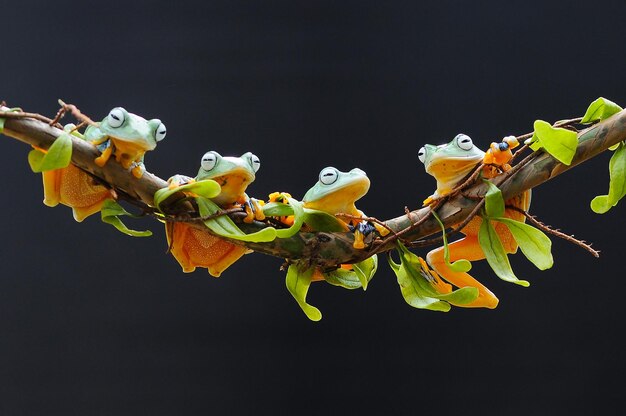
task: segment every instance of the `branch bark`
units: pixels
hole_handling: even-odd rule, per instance
[[[510,198],[549,180],[581,163],[590,159],[617,143],[626,140],[626,109],[607,119],[578,133],[579,144],[572,163],[567,167],[546,153],[536,151],[523,166],[517,166],[509,173],[497,177],[494,182],[501,190],[505,199]],[[361,250],[353,248],[353,233],[300,232],[293,237],[265,243],[245,243],[234,241],[258,252],[290,260],[305,259],[324,268],[332,268],[339,264],[357,262],[374,254],[392,249],[395,243],[389,238],[373,241],[373,237],[369,237],[366,248]],[[164,180],[148,172],[139,179],[135,178],[119,164],[112,161],[100,168],[93,161],[100,154],[93,145],[73,137],[72,163],[99,178],[114,189],[123,191],[129,197],[150,207],[154,206],[153,195],[159,189],[168,185]],[[6,118],[3,134],[46,150],[63,131],[42,121],[31,118]],[[486,185],[479,182],[462,193],[444,201],[436,211],[446,227],[460,223],[471,214],[486,191]],[[418,240],[440,231],[439,225],[433,217],[426,218],[431,208],[425,207],[386,221],[386,225],[397,233],[423,220],[421,224],[403,235],[404,240]],[[250,224],[239,224],[244,231],[253,231],[268,225],[257,222]],[[200,223],[195,226],[209,233]],[[7,107],[0,107],[0,111],[9,111]]]

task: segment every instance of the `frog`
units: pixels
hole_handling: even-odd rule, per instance
[[[334,216],[338,214],[346,214],[357,217],[364,217],[364,213],[356,208],[355,202],[366,194],[370,186],[370,181],[365,172],[357,167],[347,172],[343,172],[331,166],[321,170],[318,181],[307,191],[302,200],[304,208],[322,211]],[[359,219],[339,217],[344,227],[345,231],[354,230],[355,236],[354,247],[358,249],[364,248],[364,228],[367,223]]]
[[[184,184],[206,180],[215,180],[221,187],[220,194],[210,199],[221,208],[226,209],[238,206],[243,206],[247,214],[244,222],[250,222],[257,220],[263,220],[264,216],[260,202],[246,194],[247,187],[255,180],[256,174],[260,167],[260,159],[249,151],[239,157],[221,156],[217,151],[209,151],[202,156],[198,173],[195,178],[182,175],[175,175],[168,179],[170,190]],[[193,227],[183,222],[167,222],[166,227],[166,233],[170,251],[181,266],[185,273],[193,272],[197,267],[207,268],[210,275],[217,277],[240,258],[249,251],[243,246],[237,245]]]
[[[166,137],[167,129],[160,119],[147,120],[142,117],[127,111],[122,107],[115,107],[109,113],[98,125],[88,127],[85,132],[85,139],[95,145],[101,153],[94,161],[98,166],[103,167],[112,156],[126,169],[130,169],[132,174],[136,178],[141,178],[145,172],[144,157],[145,153],[155,149],[158,143]]]
[[[65,131],[81,139],[91,142],[99,148],[103,153],[95,159],[95,163],[102,167],[116,148],[116,155],[126,168],[132,168],[132,175],[138,178],[142,176],[145,168],[143,161],[143,153],[156,147],[156,142],[163,140],[166,134],[166,126],[158,119],[146,120],[139,116],[128,112],[121,107],[115,107],[109,113],[99,124],[87,127],[84,135],[78,132],[75,125],[69,124],[64,127]],[[111,191],[98,182],[96,178],[75,166],[71,164],[64,168],[42,172],[44,192],[44,204],[53,207],[60,203],[72,208],[74,218],[77,222],[81,222],[89,216],[100,211],[105,200],[114,198]],[[132,147],[136,150],[146,149],[142,154],[136,153],[133,161],[128,155]]]
[[[418,159],[424,164],[426,171],[436,179],[437,187],[434,193],[424,201],[425,206],[431,204],[438,199],[450,194],[480,163],[485,164],[485,177],[492,177],[502,172],[501,170],[493,171],[493,167],[506,169],[506,165],[512,155],[501,146],[497,146],[498,157],[494,159],[494,150],[490,147],[490,152],[485,153],[476,146],[468,135],[462,133],[455,136],[450,143],[439,145],[425,145],[418,152]],[[447,265],[444,256],[444,247],[439,247],[429,252],[426,257],[427,262],[443,279],[457,287],[473,286],[477,288],[479,292],[477,299],[470,303],[456,306],[495,309],[499,301],[494,293],[466,272],[454,271]],[[484,259],[485,257],[478,240],[478,232],[483,219],[477,215],[460,231],[465,237],[449,244],[450,263],[463,259],[471,261]],[[524,222],[526,217],[514,207],[526,212],[530,208],[531,194],[530,190],[506,201],[505,217]],[[507,253],[515,253],[519,247],[506,225],[494,221],[494,227]],[[453,289],[450,284],[439,285],[438,289],[446,293]],[[510,147],[516,146],[512,140],[502,141]],[[499,154],[504,151],[504,155]]]
[[[331,166],[321,170],[317,181],[305,194],[301,202],[304,213],[303,231],[354,232],[354,248],[365,249],[364,236],[377,228],[363,219],[364,213],[356,208],[355,202],[366,194],[370,186],[370,181],[365,172],[357,167],[345,173]],[[324,270],[316,265],[312,265],[305,261],[296,261],[289,265],[286,278],[287,289],[298,303],[309,319],[316,321],[321,320],[321,311],[305,302],[310,283],[322,281],[352,289],[360,287],[365,290],[377,267],[377,258],[375,254],[357,265],[349,264],[339,264],[329,270]],[[286,193],[274,193],[274,200],[285,199]],[[382,226],[379,234],[385,235],[389,232]]]

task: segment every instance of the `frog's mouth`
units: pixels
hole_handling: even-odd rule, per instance
[[[370,179],[364,176],[337,188],[331,193],[314,201],[306,202],[306,208],[316,209],[333,213],[345,213],[354,215],[358,215],[354,203],[368,192],[370,185]]]
[[[151,151],[156,148],[156,143],[152,143],[142,138],[127,138],[108,135],[118,149],[127,149],[126,153]]]
[[[482,158],[470,157],[447,157],[437,160],[432,160],[426,168],[426,172],[438,178],[446,178],[464,176],[483,159]]]
[[[426,168],[426,172],[435,177],[438,185],[437,188],[438,192],[445,191],[451,189],[467,176],[482,159],[483,158],[469,157],[448,157],[438,160],[432,160]]]
[[[256,177],[244,168],[237,168],[223,175],[212,178],[211,179],[217,182],[221,187],[221,191],[219,195],[212,199],[219,205],[226,205],[234,203],[244,199],[243,196],[247,187]]]

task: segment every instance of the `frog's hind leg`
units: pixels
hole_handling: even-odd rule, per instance
[[[196,267],[203,267],[207,268],[210,274],[215,277],[219,277],[221,273],[234,263],[248,251],[245,247],[236,245],[202,231],[195,229],[184,223],[178,222],[173,224],[172,229],[166,228],[171,253],[176,259],[186,273],[194,271]]]
[[[440,247],[428,253],[427,257],[427,261],[436,272],[447,281],[460,288],[467,286],[476,287],[479,292],[478,298],[471,303],[457,306],[468,307],[483,307],[492,309],[496,307],[498,303],[498,298],[487,288],[467,273],[452,271],[446,264],[444,258],[444,248]],[[449,244],[450,258],[451,263],[460,259],[465,259],[471,261],[480,260],[486,258],[480,246],[476,235],[469,235],[462,239]]]
[[[60,203],[60,185],[63,169],[57,169],[56,170],[46,171],[42,172],[43,185],[44,191],[44,198],[43,203],[50,207],[54,207]]]

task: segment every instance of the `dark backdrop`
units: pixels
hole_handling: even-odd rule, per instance
[[[528,289],[502,282],[480,263],[474,271],[502,300],[497,310],[455,309],[447,314],[416,310],[406,305],[385,262],[366,293],[319,284],[312,288],[308,297],[325,315],[320,323],[309,323],[285,289],[280,259],[257,254],[246,256],[216,280],[201,270],[186,276],[167,254],[162,225],[148,219],[131,223],[136,228],[151,228],[155,235],[147,239],[130,239],[94,218],[76,224],[68,207],[48,208],[42,205],[41,178],[28,170],[25,145],[2,137],[3,221],[0,260],[0,415],[388,414],[449,413],[490,414],[587,414],[604,405],[617,415],[623,391],[618,381],[625,368],[622,303],[624,206],[598,217],[587,207],[594,195],[607,192],[607,154],[535,190],[532,211],[546,222],[594,243],[603,255],[597,260],[576,246],[554,239],[555,267],[539,273],[520,254],[512,259],[517,274],[533,283]],[[201,154],[212,149],[229,156],[255,151],[263,165],[248,193],[262,198],[279,189],[299,197],[315,182],[320,169],[331,164],[345,171],[357,166],[369,173],[373,187],[357,205],[371,215],[385,219],[401,215],[405,206],[416,208],[435,186],[416,158],[421,144],[446,142],[459,132],[466,132],[482,147],[504,135],[529,132],[535,119],[555,120],[582,115],[589,102],[601,95],[625,105],[624,1],[551,5],[523,1],[471,5],[458,2],[179,2],[87,3],[3,1],[1,15],[0,99],[29,111],[54,115],[58,97],[75,104],[97,120],[118,104],[147,118],[160,117],[168,127],[168,138],[146,157],[149,170],[164,178],[176,173],[196,174]]]

